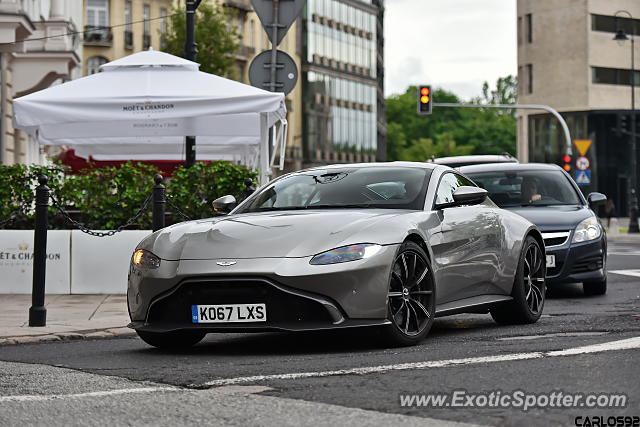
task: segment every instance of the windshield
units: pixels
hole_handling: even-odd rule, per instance
[[[565,174],[556,170],[514,170],[498,172],[466,173],[466,175],[476,182],[479,186],[487,190],[492,201],[502,208],[528,206],[573,205],[582,204],[578,194]]]
[[[337,169],[318,169],[296,173],[281,179],[266,187],[234,213],[257,212],[279,210],[306,209],[375,208],[423,210],[424,206],[425,194],[431,170],[423,168],[403,167],[374,167],[368,167]]]

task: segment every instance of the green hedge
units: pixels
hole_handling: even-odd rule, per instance
[[[12,221],[0,227],[6,229],[33,229],[33,203],[28,203],[33,199],[38,175],[45,173],[49,178],[49,185],[54,196],[74,218],[92,229],[114,229],[123,224],[137,212],[151,192],[154,184],[153,178],[159,171],[152,165],[130,162],[118,167],[106,167],[84,170],[80,175],[71,175],[68,169],[60,166],[49,167],[20,165],[0,166],[0,223],[21,206],[28,205],[27,209]],[[227,194],[233,194],[237,198],[241,197],[246,177],[255,179],[257,173],[245,167],[221,161],[206,163],[199,162],[190,168],[179,167],[171,180],[166,181],[167,193],[173,203],[192,218],[206,218],[214,215],[211,205],[212,200]],[[50,229],[64,229],[73,228],[53,205],[49,210]],[[129,229],[151,229],[151,203],[148,209]],[[168,224],[182,220],[178,214],[167,216]],[[166,205],[166,212],[173,212],[172,206]]]

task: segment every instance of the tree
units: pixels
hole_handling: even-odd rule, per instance
[[[231,20],[230,12],[216,4],[203,3],[197,9],[195,34],[198,50],[197,62],[201,63],[200,70],[208,73],[231,78],[235,77],[235,70],[233,66],[235,61],[234,55],[239,48],[239,36],[235,27],[230,24]],[[170,17],[170,24],[166,33],[161,35],[163,39],[165,52],[184,58],[186,27],[186,15],[182,9],[174,9]]]
[[[418,116],[416,112],[417,87],[411,85],[404,94],[390,96],[386,101],[387,115],[387,156],[389,160],[403,160],[424,161],[433,156],[437,157],[470,154],[497,154],[507,152],[515,155],[516,120],[511,110],[455,108],[434,107],[433,114],[429,116]],[[471,103],[514,103],[517,92],[515,77],[508,76],[498,79],[495,90],[490,90],[488,83],[484,83],[482,96],[472,99]],[[451,92],[436,88],[433,92],[434,102],[451,103],[462,103],[461,99]]]

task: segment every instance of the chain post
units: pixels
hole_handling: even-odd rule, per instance
[[[163,184],[163,176],[157,173],[154,177],[155,184],[153,188],[153,202],[152,215],[153,231],[156,231],[165,227],[165,205],[166,201],[165,192],[165,187]]]
[[[47,184],[49,178],[45,175],[41,175],[37,178],[40,185],[36,188],[36,196],[34,242],[33,275],[32,290],[32,305],[29,310],[29,326],[46,326],[45,289],[46,267],[46,255],[47,239],[49,198],[50,190]]]
[[[245,187],[243,191],[243,200],[247,199],[249,197],[255,192],[255,188],[253,186],[253,180],[250,178],[246,178],[245,177],[244,182]]]

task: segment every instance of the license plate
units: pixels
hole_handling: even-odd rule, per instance
[[[225,323],[248,322],[266,322],[266,304],[229,304],[227,305],[192,305],[192,323]]]
[[[553,268],[556,266],[555,261],[555,255],[546,255],[546,267],[549,268]]]

